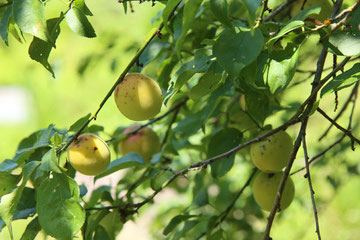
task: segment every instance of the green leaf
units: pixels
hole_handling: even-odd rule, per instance
[[[360,36],[353,36],[351,33],[347,32],[337,32],[330,35],[329,42],[339,50],[343,55],[348,56],[356,56],[360,54]]]
[[[0,173],[9,172],[10,172],[20,166],[14,161],[10,159],[5,159],[4,161],[0,162]]]
[[[179,57],[180,58],[181,58],[180,53],[187,33],[190,29],[192,22],[193,22],[203,0],[185,0],[185,4],[184,9],[182,21],[182,31],[180,37],[177,39],[176,44],[176,50]]]
[[[207,238],[207,240],[220,240],[224,239],[224,232],[221,228]]]
[[[240,144],[242,137],[242,133],[238,130],[234,128],[225,128],[218,132],[213,136],[211,138],[207,149],[207,158],[211,158],[226,152]],[[221,159],[211,164],[211,173],[214,178],[222,177],[229,171],[230,171],[233,166],[234,162],[235,154],[234,154],[226,158]]]
[[[185,138],[197,132],[206,122],[210,116],[214,111],[221,97],[232,95],[233,87],[232,83],[229,79],[227,81],[211,93],[210,97],[206,100],[206,104],[204,108],[197,112],[190,115],[186,118],[180,121],[177,126],[173,131],[177,133],[182,136],[181,137]]]
[[[111,186],[107,185],[104,185],[97,188],[93,191],[89,200],[89,201],[86,202],[85,207],[86,208],[90,208],[94,206],[95,206],[98,201],[102,196],[104,192],[110,192],[111,190]]]
[[[95,181],[112,173],[122,169],[138,166],[145,166],[145,163],[143,159],[139,154],[133,153],[129,153],[124,156],[120,158],[116,159],[111,162],[109,166],[104,172],[100,174],[95,177]]]
[[[321,98],[333,92],[349,87],[354,84],[358,81],[360,80],[360,63],[355,63],[352,68],[342,73],[334,78],[330,81],[322,88],[320,96]]]
[[[256,12],[259,6],[262,1],[260,0],[243,0],[243,2],[248,12],[248,15],[249,23],[251,27],[255,25],[256,16]]]
[[[255,60],[260,53],[263,47],[264,39],[262,34],[260,30],[256,29],[257,30],[247,32],[243,31],[236,33],[232,30],[227,30],[223,31],[221,35],[217,40],[213,47],[213,53],[216,57],[217,62],[231,75],[234,77],[237,77],[242,69],[249,64]]]
[[[91,38],[96,37],[95,31],[85,15],[79,8],[75,7],[72,7],[67,13],[65,17],[67,23],[71,30],[81,36]]]
[[[156,191],[157,190],[161,189],[166,182],[173,176],[173,173],[172,173],[168,171],[160,171],[151,179],[151,183],[150,184],[152,189]]]
[[[315,14],[319,14],[321,10],[321,7],[319,5],[315,5],[301,11],[290,20],[292,21],[299,20],[303,21],[311,15]]]
[[[28,224],[23,234],[22,235],[20,240],[34,240],[37,235],[41,229],[41,227],[38,220],[38,217],[36,217]]]
[[[351,18],[350,19],[350,24],[352,32],[357,36],[360,36],[360,8],[358,7],[352,14]]]
[[[182,222],[196,216],[197,215],[178,215],[174,217],[173,217],[168,224],[164,229],[163,231],[163,235],[167,235],[173,231],[177,225],[178,225]]]
[[[56,40],[58,37],[60,33],[60,22],[61,22],[63,18],[62,14],[59,18],[55,18],[47,20],[47,28],[53,42],[52,44],[36,37],[34,37],[32,42],[31,43],[28,51],[30,58],[38,62],[44,66],[52,75],[55,79],[55,75],[53,70],[51,66],[48,61],[49,56],[51,51],[55,44]]]
[[[93,16],[92,12],[89,9],[85,3],[85,0],[75,0],[73,4],[74,4],[74,6],[78,7],[84,14],[89,16]]]
[[[52,124],[51,123],[47,129],[43,129],[36,132],[35,132],[28,137],[22,140],[19,145],[16,152],[18,154],[32,151],[41,148],[49,146],[51,144],[51,140],[50,140],[54,129],[54,125]],[[20,164],[19,162],[16,163]]]
[[[38,214],[40,224],[46,233],[56,238],[67,239],[73,239],[73,234],[80,230],[85,220],[85,212],[79,202],[79,187],[73,179],[63,174],[57,174],[55,173],[53,178],[43,181],[39,188],[37,190],[37,203],[36,207]]]
[[[195,73],[203,73],[207,72],[212,63],[210,59],[212,58],[210,57],[205,49],[200,49],[195,52],[195,54],[194,58],[184,64],[176,73],[176,77],[171,80],[175,82],[175,87],[173,87],[177,90],[181,88]]]
[[[210,93],[216,89],[219,85],[222,79],[222,74],[216,73],[212,72],[214,71],[210,71],[206,73],[201,77],[196,85],[190,89],[190,93],[189,91],[188,96],[193,100],[198,100],[202,97]]]
[[[268,43],[269,45],[274,43],[275,41],[276,40],[284,36],[288,33],[304,26],[305,23],[303,21],[299,20],[295,20],[288,23],[288,24],[281,29],[277,35],[270,39]]]
[[[54,147],[52,147],[42,158],[40,167],[39,168],[44,171],[52,171],[57,173],[61,173],[61,169],[60,169],[58,164],[56,155],[56,151]]]
[[[167,3],[165,8],[163,9],[162,14],[163,23],[168,32],[171,32],[169,25],[168,27],[168,22],[169,18],[173,11],[173,10],[175,7],[181,0],[169,0]]]
[[[217,19],[226,26],[230,28],[232,28],[233,27],[231,21],[228,16],[228,5],[227,0],[211,0],[210,2],[210,6],[211,10]]]
[[[249,114],[258,122],[263,123],[267,116],[269,115],[270,101],[269,97],[263,92],[261,91],[256,91],[250,88],[247,88],[245,92],[245,96],[246,104]]]
[[[13,12],[15,21],[17,25],[18,25],[22,32],[28,33],[44,41],[50,42],[49,39],[49,35],[47,31],[45,17],[45,8],[43,4],[40,0],[14,0],[13,5]]]
[[[292,79],[295,73],[298,60],[299,52],[299,48],[292,46],[290,43],[285,50],[276,51],[271,54],[271,58],[270,62],[266,66],[264,72],[264,81],[270,88],[271,93],[277,93],[284,90],[288,85]]]
[[[176,240],[181,239],[184,235],[187,232],[196,226],[199,222],[200,221],[194,220],[189,220],[191,221],[186,221],[183,228],[178,232],[175,235],[173,239]]]
[[[10,19],[12,13],[12,9],[13,9],[12,5],[11,5],[7,7],[1,19],[0,24],[0,34],[6,45],[8,45],[8,31],[9,27]]]
[[[207,187],[204,181],[204,177],[205,173],[203,172],[201,172],[196,175],[194,180],[195,184],[193,190],[193,203],[200,207],[208,204],[209,203],[208,198],[208,192]]]
[[[85,236],[85,239],[92,239],[92,237],[93,233],[98,226],[99,226],[99,222],[110,213],[109,210],[105,209],[98,213],[90,216],[88,219]]]
[[[14,191],[9,194],[6,195],[1,198],[0,207],[0,217],[5,223],[8,227],[9,232],[10,236],[13,240],[12,227],[11,223],[16,209],[21,197],[26,184],[30,176],[34,170],[40,163],[40,162],[33,161],[28,163],[23,167],[23,179],[21,185]]]
[[[79,119],[73,124],[70,127],[68,131],[71,132],[71,131],[74,132],[78,131],[89,119],[91,115],[91,113],[90,113],[85,116]]]
[[[17,184],[20,180],[21,179],[21,175],[13,175],[9,173],[0,173],[0,198],[4,195],[8,194],[9,193],[15,188]]]

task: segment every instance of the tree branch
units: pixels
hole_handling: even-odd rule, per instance
[[[359,84],[356,84],[348,98],[345,102],[343,106],[337,115],[334,119],[334,121],[336,121],[340,118],[347,108],[349,104],[352,100],[353,96],[357,93],[358,85]],[[318,140],[320,141],[327,135],[331,128],[332,128],[333,124],[331,124],[327,129],[321,136]]]
[[[318,161],[320,157],[324,155],[335,146],[341,142],[345,137],[346,136],[345,134],[325,149],[314,156],[309,160],[309,164],[311,164],[317,162],[317,159]],[[291,173],[291,175],[293,175],[305,169],[307,167],[303,166],[305,167],[300,168],[297,170]]]
[[[306,143],[305,134],[303,134],[302,139],[302,144],[304,152],[305,164],[306,168],[306,172],[305,176],[308,180],[309,187],[312,203],[314,213],[316,228],[316,232],[318,236],[318,239],[321,240],[320,229],[318,217],[318,213],[315,201],[314,194],[315,193],[313,189],[310,172],[309,164],[309,160],[307,148]]]
[[[346,129],[341,126],[335,121],[328,116],[321,108],[317,108],[317,111],[324,117],[329,121],[336,127],[340,130],[351,139],[352,142],[357,142],[360,146],[360,140],[353,136],[352,132],[350,130]],[[353,146],[352,148],[353,152],[355,150]]]
[[[281,12],[285,9],[290,5],[296,1],[297,0],[287,0],[286,2],[281,5],[273,11],[269,15],[264,18],[264,21],[268,21],[272,19]]]

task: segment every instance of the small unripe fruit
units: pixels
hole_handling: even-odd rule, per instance
[[[256,201],[262,209],[267,210],[265,211],[270,211],[274,202],[278,189],[278,187],[282,178],[283,172],[273,173],[266,173],[262,172],[256,176],[253,185],[253,194]],[[280,209],[282,210],[286,208],[290,205],[294,198],[295,190],[294,184],[292,180],[289,175],[285,185],[280,202]]]
[[[115,90],[115,101],[118,108],[122,114],[126,117],[131,120],[138,121],[146,120],[152,118],[157,115],[160,111],[162,103],[162,93],[158,83],[154,80],[142,74],[136,73],[129,73],[117,86]]]
[[[260,142],[251,145],[250,149],[250,153],[251,159],[255,166],[259,169],[264,172],[278,172],[282,170],[286,165],[291,155],[293,145],[291,137],[284,131],[280,131],[270,136],[264,140]]]
[[[149,163],[153,155],[161,151],[161,146],[159,138],[154,131],[150,128],[144,127],[136,133],[132,135],[128,136],[119,143],[119,148],[120,152],[124,155],[130,152],[136,153],[142,156],[145,162]],[[125,129],[123,133],[129,133],[135,129],[140,125],[135,125]]]
[[[69,147],[68,152],[68,157],[71,165],[79,172],[85,175],[98,175],[106,170],[110,163],[110,152],[107,144],[101,138],[94,134],[88,133],[84,133],[79,136]]]

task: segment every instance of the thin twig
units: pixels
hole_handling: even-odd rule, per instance
[[[345,134],[340,137],[340,138],[330,145],[325,149],[314,156],[309,160],[309,164],[312,164],[316,162],[324,155],[335,146],[341,142],[345,137],[346,136]],[[292,172],[290,175],[293,175],[299,172],[304,170],[306,167],[304,166]]]
[[[257,171],[257,168],[254,168],[251,174],[244,185],[236,195],[233,200],[225,210],[218,215],[218,220],[213,227],[214,228],[215,228],[225,220],[228,215],[235,205],[237,201],[240,197],[244,191],[250,184]],[[199,239],[207,234],[207,232],[203,232],[202,234],[197,237],[197,239]]]
[[[355,85],[355,86],[350,94],[348,98],[345,102],[343,106],[334,119],[334,121],[336,121],[340,118],[347,108],[350,102],[351,102],[354,95],[357,91],[358,85]],[[331,128],[332,128],[333,124],[332,123],[320,137],[318,140],[320,141],[327,135]]]
[[[281,5],[273,11],[269,15],[264,18],[264,21],[268,21],[272,19],[281,12],[285,9],[290,5],[296,1],[297,0],[287,0],[286,2]]]
[[[360,146],[360,140],[355,137],[350,130],[346,129],[340,125],[326,114],[321,108],[317,108],[317,111],[330,122],[337,128],[340,130],[351,139],[352,142],[357,142]],[[352,150],[356,150],[353,148],[352,146]]]
[[[180,110],[180,107],[176,108],[176,109],[172,118],[165,133],[163,140],[161,144],[161,148],[162,147],[164,146],[166,142],[170,132],[173,124],[176,120],[177,117]]]
[[[321,240],[320,229],[318,215],[318,213],[315,201],[314,194],[315,193],[313,187],[311,179],[311,177],[309,165],[309,158],[306,143],[305,134],[303,134],[302,139],[302,144],[304,152],[305,164],[306,168],[306,172],[305,176],[308,180],[309,187],[312,203],[314,213],[316,229],[316,232],[318,236],[318,239]]]

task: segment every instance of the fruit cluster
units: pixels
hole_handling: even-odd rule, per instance
[[[160,88],[156,81],[144,75],[137,73],[130,73],[117,85],[114,96],[117,107],[124,116],[131,120],[138,121],[150,119],[157,115],[160,111],[162,103],[162,93]],[[101,138],[94,134],[88,133],[83,133],[69,146],[68,153],[68,158],[74,169],[83,174],[88,175],[97,175],[105,171],[108,167],[110,163],[110,151],[108,145]],[[124,155],[131,152],[141,155],[146,163],[150,162],[152,155],[159,152],[161,147],[159,138],[153,130],[148,127],[144,127],[132,134],[130,133],[139,127],[139,125],[133,125],[124,130],[122,134],[129,134],[129,135],[120,142],[118,146],[119,151]]]
[[[283,173],[282,170],[286,165],[291,155],[293,145],[291,137],[284,131],[280,131],[266,138],[262,141],[251,145],[250,152],[251,159],[254,165],[262,172],[256,176],[253,185],[253,192],[255,200],[263,210],[270,211],[274,202]],[[280,202],[280,209],[285,209],[290,205],[294,197],[295,191],[294,183],[290,177],[287,178]]]

